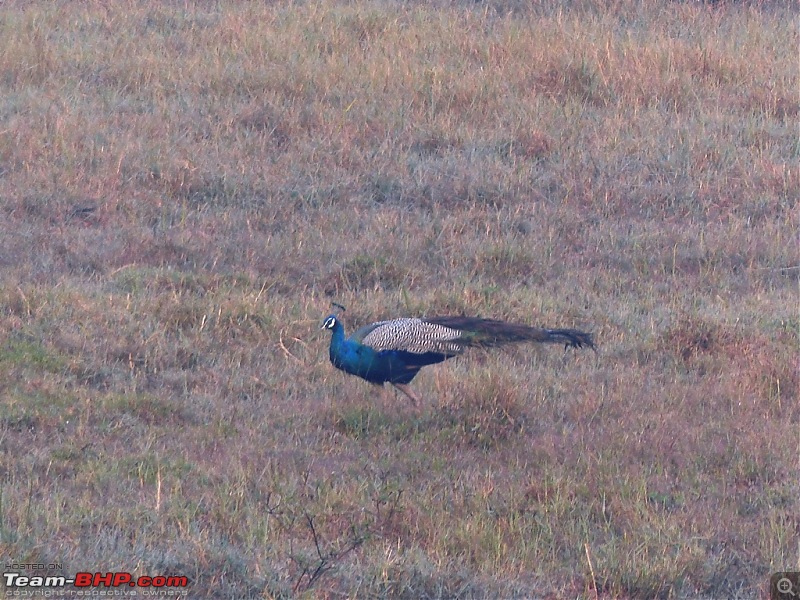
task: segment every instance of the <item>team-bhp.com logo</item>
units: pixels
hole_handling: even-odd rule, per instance
[[[172,591],[171,595],[182,595],[188,585],[188,578],[184,576],[144,576],[134,577],[130,572],[112,572],[102,573],[78,572],[74,577],[29,575],[16,572],[4,572],[3,577],[7,597],[15,597],[20,595],[20,591],[48,590],[61,589],[71,586],[78,588],[140,588],[167,591]]]

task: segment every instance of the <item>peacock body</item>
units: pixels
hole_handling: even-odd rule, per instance
[[[406,394],[415,405],[419,399],[408,385],[414,378],[422,367],[438,363],[459,355],[470,347],[491,347],[511,343],[531,342],[548,343],[563,343],[567,347],[594,347],[592,334],[572,329],[544,329],[490,319],[466,317],[401,318],[373,323],[360,328],[347,338],[338,314],[330,314],[321,326],[332,331],[329,353],[331,362],[336,368],[375,384],[390,383]]]

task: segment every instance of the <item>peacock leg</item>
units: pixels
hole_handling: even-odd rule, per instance
[[[413,391],[408,384],[392,383],[392,385],[398,389],[406,395],[412,402],[413,406],[417,407],[419,405],[420,401],[419,397]]]

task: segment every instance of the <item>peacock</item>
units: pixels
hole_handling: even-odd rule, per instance
[[[423,367],[441,362],[459,355],[468,347],[492,347],[510,343],[530,342],[549,343],[563,343],[566,347],[594,347],[592,334],[572,329],[545,329],[484,318],[460,316],[449,316],[425,318],[399,318],[376,322],[360,328],[347,339],[338,312],[345,307],[334,303],[336,310],[325,319],[321,328],[332,331],[329,353],[332,364],[338,369],[380,386],[388,382],[401,391],[417,406],[420,400],[409,384]]]

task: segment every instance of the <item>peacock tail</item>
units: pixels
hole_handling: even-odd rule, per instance
[[[591,334],[572,329],[545,329],[510,323],[498,320],[469,317],[436,317],[427,319],[426,322],[462,332],[457,343],[470,347],[492,347],[509,343],[537,342],[542,343],[564,343],[566,347],[586,347],[594,348],[593,338]]]

